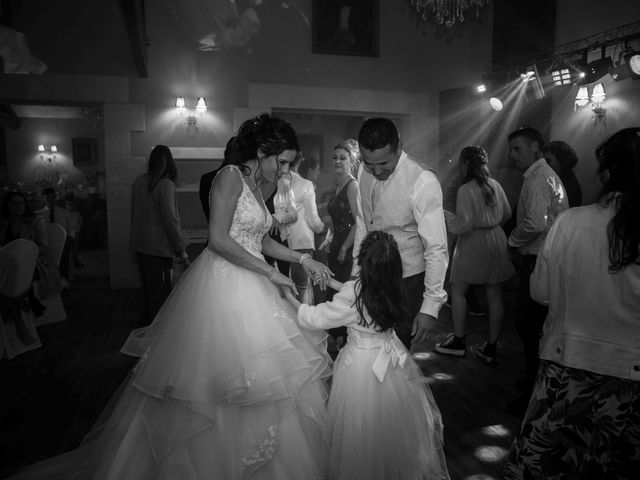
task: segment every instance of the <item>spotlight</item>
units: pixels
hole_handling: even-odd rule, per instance
[[[490,107],[496,111],[500,111],[503,109],[503,105],[502,101],[495,97],[491,97],[489,101]]]
[[[483,84],[476,86],[477,93],[484,93],[486,90],[486,86]]]
[[[613,68],[613,62],[611,57],[604,57],[597,60],[595,60],[587,64],[587,67],[584,76],[578,79],[575,85],[583,85],[593,83],[597,81],[609,72],[610,69]]]
[[[625,62],[627,66],[629,74],[632,78],[636,79],[640,78],[640,51],[635,51],[624,56]]]

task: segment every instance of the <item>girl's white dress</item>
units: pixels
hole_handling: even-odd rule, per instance
[[[382,332],[358,324],[359,315],[355,307],[355,281],[348,281],[334,297],[333,301],[313,306],[303,304],[297,313],[301,326],[324,329],[348,326],[347,344],[340,352],[335,362],[328,411],[328,434],[331,445],[328,478],[346,480],[398,480],[449,479],[443,447],[443,427],[440,413],[426,380],[421,371],[392,329]],[[367,322],[372,320],[365,311]]]
[[[76,451],[28,469],[16,478],[80,478],[126,480],[160,479],[165,480],[322,479],[328,448],[325,432],[327,391],[326,380],[330,374],[324,332],[302,331],[295,322],[296,314],[268,278],[229,262],[206,248],[190,266],[150,326],[133,332],[122,349],[124,353],[142,356],[114,405]],[[253,255],[261,257],[261,243],[271,224],[271,217],[243,181],[243,190],[237,203],[230,232],[231,237]]]

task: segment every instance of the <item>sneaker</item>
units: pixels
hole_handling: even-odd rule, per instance
[[[474,350],[475,356],[483,361],[488,364],[493,364],[497,363],[497,353],[495,344],[491,345],[486,341],[482,346]]]
[[[451,355],[460,357],[464,357],[466,354],[466,345],[464,337],[462,338],[456,337],[454,333],[450,333],[447,337],[445,341],[441,343],[437,343],[435,347],[435,351],[442,354]]]

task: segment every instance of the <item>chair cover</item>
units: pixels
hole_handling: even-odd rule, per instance
[[[24,239],[17,239],[0,248],[0,359],[6,356],[9,360],[24,352],[43,346],[34,325],[34,316],[28,305],[28,296],[32,283],[39,251],[37,246],[34,242]]]

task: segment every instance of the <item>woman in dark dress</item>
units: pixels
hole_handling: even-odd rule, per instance
[[[333,237],[329,247],[328,258],[328,265],[337,281],[344,282],[350,278],[353,260],[352,255],[355,232],[355,216],[358,191],[358,186],[353,173],[356,169],[360,156],[358,144],[355,140],[347,139],[337,145],[334,149],[333,160],[336,183],[334,192],[328,204],[327,209],[331,221]]]

